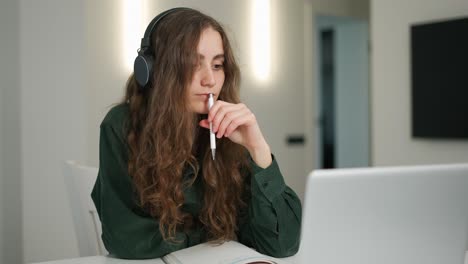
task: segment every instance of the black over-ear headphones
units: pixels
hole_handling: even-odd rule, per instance
[[[153,69],[154,59],[153,52],[151,46],[151,36],[157,25],[164,17],[173,12],[179,10],[190,10],[190,8],[182,7],[177,7],[165,11],[156,16],[149,24],[141,41],[141,45],[138,51],[138,55],[134,62],[134,75],[137,82],[143,90],[147,86],[150,80]]]

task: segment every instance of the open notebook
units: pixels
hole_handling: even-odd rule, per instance
[[[246,246],[234,241],[230,241],[219,245],[217,244],[204,243],[195,246],[170,253],[162,258],[166,264],[247,264],[252,263],[285,264],[292,264],[294,259],[290,258],[278,259],[264,255]]]

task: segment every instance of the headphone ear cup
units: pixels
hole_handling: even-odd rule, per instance
[[[139,54],[136,58],[134,64],[134,75],[137,82],[143,89],[148,85],[152,71],[153,65],[153,57],[149,55],[143,54]]]

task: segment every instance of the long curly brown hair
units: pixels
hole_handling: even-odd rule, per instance
[[[176,232],[191,227],[194,223],[201,224],[206,231],[206,239],[220,242],[236,238],[238,212],[245,204],[242,198],[246,183],[240,170],[248,169],[246,150],[242,147],[225,138],[217,140],[217,150],[216,161],[211,160],[208,131],[198,125],[201,116],[189,111],[186,99],[187,89],[194,73],[198,58],[197,53],[198,43],[203,30],[210,27],[220,33],[222,39],[225,59],[224,66],[225,80],[219,95],[220,100],[233,103],[239,103],[240,72],[227,36],[221,25],[214,19],[195,10],[183,9],[171,13],[159,22],[151,37],[154,57],[154,68],[149,89],[141,90],[132,73],[127,83],[126,94],[123,101],[129,105],[130,114],[127,139],[129,150],[128,170],[132,177],[140,205],[159,223],[159,228],[165,240],[177,242],[175,237]],[[203,204],[200,214],[195,217],[181,210],[184,200],[184,189],[195,182],[197,177],[201,177],[203,193]],[[184,181],[183,172],[190,167],[195,173],[195,177],[189,181]]]

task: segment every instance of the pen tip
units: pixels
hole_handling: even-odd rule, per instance
[[[216,150],[212,149],[212,159],[215,160],[215,151]]]

